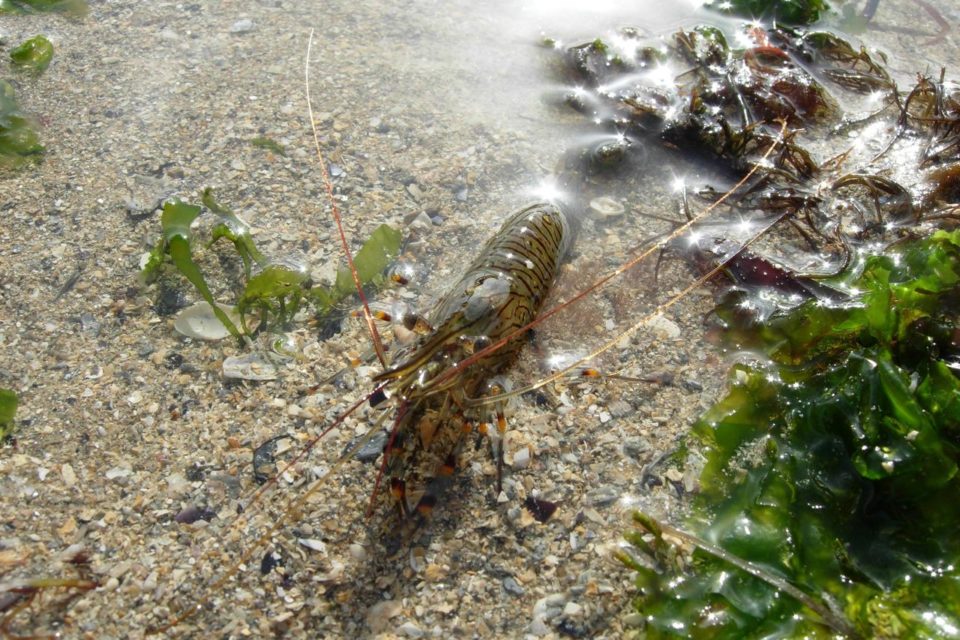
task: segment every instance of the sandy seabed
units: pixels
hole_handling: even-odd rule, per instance
[[[272,381],[256,383],[223,379],[222,359],[239,352],[234,342],[198,342],[175,334],[172,316],[158,313],[157,291],[137,278],[141,257],[159,237],[158,204],[172,195],[195,203],[206,186],[250,223],[260,247],[271,256],[296,257],[318,281],[332,278],[342,251],[331,228],[309,133],[303,77],[307,33],[315,29],[312,101],[354,250],[382,222],[404,230],[404,258],[419,275],[408,288],[379,293],[380,305],[396,299],[426,310],[510,211],[530,200],[529,188],[549,173],[580,121],[543,98],[551,88],[536,25],[505,31],[493,8],[432,2],[274,2],[165,3],[93,2],[85,20],[55,16],[3,17],[0,29],[6,47],[42,32],[56,44],[55,62],[42,77],[15,79],[23,109],[37,115],[47,153],[42,163],[0,177],[0,386],[15,389],[21,400],[14,440],[0,448],[0,581],[79,575],[68,560],[82,552],[99,587],[64,603],[62,592],[49,592],[16,617],[10,630],[95,638],[133,638],[188,606],[202,604],[202,611],[170,632],[187,637],[522,637],[620,637],[635,621],[629,609],[631,575],[610,557],[635,506],[667,519],[683,508],[682,494],[695,488],[695,474],[668,458],[692,422],[723,390],[724,355],[702,340],[703,316],[710,307],[710,291],[692,294],[663,322],[617,345],[599,365],[631,375],[659,377],[673,384],[551,385],[535,400],[521,398],[511,410],[508,463],[504,495],[494,496],[494,467],[485,452],[470,452],[431,524],[408,547],[388,558],[364,515],[377,467],[351,460],[305,498],[305,483],[334,463],[349,441],[370,428],[373,411],[360,409],[252,505],[251,451],[270,437],[287,432],[302,446],[369,387],[370,366],[327,380],[369,344],[360,322],[345,319],[341,333],[321,341],[319,328],[303,321],[290,336],[299,355]],[[670,264],[654,288],[648,266],[544,325],[509,376],[519,384],[539,378],[549,358],[585,353],[637,319],[692,278],[687,265]],[[916,4],[883,1],[868,39],[891,54],[892,67],[906,77],[958,60],[953,32],[919,59],[914,45],[937,30]],[[634,221],[589,222],[556,286],[556,303],[624,261],[654,230]],[[677,211],[660,169],[652,168],[621,194],[631,212]],[[557,515],[542,525],[521,506],[528,495],[558,503]],[[210,587],[249,549],[252,555],[225,584]],[[283,144],[286,156],[252,145],[258,136]],[[228,263],[227,276],[214,280],[218,296],[230,302]],[[609,15],[606,28],[632,23],[628,16]],[[282,525],[259,547],[255,541],[282,517]],[[209,251],[206,268],[221,268]]]

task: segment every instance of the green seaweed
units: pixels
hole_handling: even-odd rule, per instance
[[[684,569],[677,565],[675,553],[646,522],[627,538],[649,562],[624,554],[622,559],[638,571],[636,607],[647,619],[647,637],[741,638],[848,637],[904,638],[957,636],[960,625],[960,506],[955,497],[960,489],[960,321],[960,231],[940,233],[864,260],[844,275],[861,293],[858,303],[834,307],[813,300],[761,326],[750,325],[736,310],[735,296],[718,310],[729,325],[727,338],[763,354],[765,363],[735,366],[731,390],[694,427],[707,458],[693,510],[685,526],[696,547]]]
[[[287,326],[297,312],[304,297],[308,276],[304,271],[296,270],[283,265],[270,265],[249,279],[237,305],[244,331],[249,333],[245,316],[254,308],[259,310],[261,318],[276,318],[272,325]]]
[[[44,152],[44,148],[39,142],[39,138],[33,127],[33,120],[20,110],[13,85],[5,80],[0,80],[0,168],[14,168],[28,162],[40,160]]]
[[[720,2],[715,0],[706,4],[716,10],[751,19],[766,19],[773,20],[790,25],[808,25],[818,21],[821,17],[831,7],[823,0],[727,0]]]
[[[17,394],[12,390],[4,388],[0,388],[0,440],[4,439],[12,433],[14,426],[14,420],[19,401]]]
[[[354,257],[354,264],[361,284],[365,286],[375,282],[377,277],[386,269],[399,253],[401,238],[400,232],[387,225],[383,224],[375,230]],[[347,267],[341,267],[337,273],[335,284],[331,294],[338,300],[343,298],[355,292],[355,286],[351,273]]]
[[[286,156],[286,151],[284,146],[270,138],[263,136],[259,136],[251,139],[251,144],[256,147],[261,148],[282,156]]]
[[[90,11],[86,0],[0,0],[0,15],[8,14],[17,15],[52,12],[65,14],[74,17],[83,17]]]
[[[267,265],[267,259],[256,247],[249,232],[249,226],[238,217],[232,210],[216,201],[210,188],[206,188],[202,195],[202,204],[222,220],[212,231],[211,245],[220,238],[226,238],[232,242],[244,265],[244,272],[247,279],[251,278],[251,271],[253,261],[262,266]]]
[[[346,267],[339,269],[333,286],[326,288],[311,285],[306,271],[268,258],[256,246],[246,224],[230,209],[216,200],[208,187],[202,194],[202,204],[221,221],[212,228],[208,249],[221,238],[229,239],[243,263],[243,280],[236,307],[240,317],[239,329],[215,303],[202,271],[193,258],[193,245],[190,227],[202,210],[201,206],[185,204],[175,199],[164,204],[161,220],[162,237],[150,253],[141,273],[146,282],[154,282],[168,261],[195,287],[230,333],[239,338],[252,333],[248,316],[252,313],[258,313],[257,326],[267,331],[286,328],[306,300],[322,316],[332,311],[335,306],[355,292],[352,276]],[[401,233],[386,225],[381,225],[371,235],[354,257],[354,263],[362,287],[382,283],[382,274],[399,253]]]
[[[243,335],[229,317],[217,304],[201,270],[193,258],[190,227],[202,211],[201,206],[186,204],[175,198],[164,203],[161,218],[162,237],[152,252],[143,270],[144,277],[149,281],[155,278],[159,269],[168,257],[179,272],[195,287],[202,297],[211,307],[213,312],[230,333],[239,339]]]
[[[384,223],[375,230],[354,257],[353,261],[362,286],[382,284],[382,275],[399,253],[401,241],[401,233]],[[328,289],[316,287],[309,291],[309,298],[321,315],[329,312],[338,304],[356,291],[353,279],[348,267],[343,266],[338,269],[334,285]]]
[[[14,66],[22,70],[38,75],[46,70],[53,58],[54,48],[51,42],[44,35],[38,35],[23,42],[10,52],[10,57]]]

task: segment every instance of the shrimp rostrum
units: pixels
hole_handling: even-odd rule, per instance
[[[428,516],[455,468],[464,442],[471,433],[490,435],[497,460],[497,490],[499,494],[503,462],[503,439],[506,425],[502,407],[494,403],[486,410],[473,400],[503,391],[503,384],[490,380],[511,363],[521,346],[520,333],[534,320],[555,278],[561,259],[572,240],[572,229],[566,215],[555,204],[539,203],[525,207],[510,216],[497,234],[490,239],[460,279],[448,291],[428,316],[407,323],[419,328],[416,342],[398,352],[394,366],[373,378],[378,385],[370,404],[378,404],[389,397],[396,403],[392,426],[383,454],[380,479],[387,478],[390,495],[397,506],[402,526],[392,531],[393,543],[387,541],[388,549],[413,530]]]

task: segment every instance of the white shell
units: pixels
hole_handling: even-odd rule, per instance
[[[621,215],[625,212],[624,206],[614,199],[607,196],[602,196],[591,200],[589,205],[593,217],[599,219],[615,217]]]
[[[231,335],[228,330],[214,314],[211,306],[206,301],[200,301],[179,312],[174,323],[175,330],[185,336],[198,339],[216,341]],[[234,324],[239,327],[239,316],[233,307],[218,303],[218,307],[225,312]]]
[[[226,378],[260,381],[274,380],[278,377],[276,367],[260,354],[251,353],[240,356],[232,356],[225,359],[222,366],[223,374]]]

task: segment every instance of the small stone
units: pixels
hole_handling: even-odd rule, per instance
[[[81,331],[95,335],[99,334],[101,328],[101,324],[89,311],[81,314],[79,319],[81,328]]]
[[[563,613],[567,618],[578,618],[582,616],[583,612],[583,607],[575,602],[569,602],[564,606]]]
[[[532,621],[529,627],[530,634],[538,637],[547,635],[551,632],[551,628],[541,619],[537,618]]]
[[[424,231],[430,229],[433,225],[432,219],[424,212],[420,212],[408,225],[413,229]]]
[[[637,612],[633,612],[623,617],[622,621],[625,627],[638,628],[644,626],[646,619],[644,615]]]
[[[72,467],[69,463],[64,463],[61,467],[61,477],[64,483],[67,487],[71,487],[75,486],[77,479],[76,475]]]
[[[594,508],[588,508],[583,511],[584,516],[591,521],[597,524],[606,524],[605,519]]]
[[[178,513],[174,518],[176,522],[183,524],[192,524],[200,520],[207,521],[211,521],[217,514],[213,511],[209,509],[193,506],[189,506]]]
[[[402,610],[402,606],[400,602],[395,600],[385,600],[371,606],[366,615],[366,625],[375,633],[379,633],[386,630],[391,619],[401,614]]]
[[[350,554],[353,558],[359,562],[363,561],[367,558],[367,554],[366,550],[361,544],[354,543],[349,546],[349,550]]]
[[[664,477],[668,480],[675,483],[680,483],[683,479],[683,475],[676,467],[671,467],[664,473]]]
[[[423,194],[421,190],[416,183],[411,183],[405,188],[409,194],[415,201],[419,202],[423,196]]]
[[[354,458],[362,462],[372,462],[378,459],[382,453],[390,434],[386,431],[381,430],[371,436],[367,440],[354,454]],[[370,434],[365,434],[356,438],[347,445],[345,451],[349,451],[354,449],[358,441],[366,437]]]
[[[625,456],[632,458],[638,458],[643,453],[649,450],[651,447],[650,443],[645,439],[641,437],[632,437],[624,440],[623,445],[623,451]]]
[[[183,493],[190,489],[190,483],[181,473],[173,473],[167,477],[168,490],[171,494],[175,495]]]
[[[412,622],[408,621],[401,625],[397,629],[398,633],[413,638],[420,638],[425,635],[424,631]]]
[[[255,381],[269,381],[277,378],[277,368],[260,353],[250,353],[240,356],[231,356],[224,359],[222,366],[223,376],[229,379],[241,379]]]
[[[624,206],[611,197],[605,196],[592,199],[589,205],[590,211],[593,217],[599,219],[603,219],[615,217],[621,215],[625,212]]]
[[[648,323],[649,328],[655,334],[662,339],[668,339],[673,340],[677,339],[681,336],[682,332],[680,328],[676,323],[662,315],[655,315]]]
[[[415,547],[410,551],[409,564],[412,570],[418,573],[424,570],[427,565],[425,550],[421,547]]]
[[[616,501],[620,496],[620,492],[617,488],[610,486],[603,486],[592,490],[587,493],[585,497],[586,503],[591,506],[606,506]]]
[[[308,538],[298,538],[298,543],[303,546],[313,551],[324,553],[326,552],[326,546],[324,542],[320,540],[316,539]]]
[[[105,477],[109,480],[114,480],[120,478],[124,478],[131,475],[132,471],[130,468],[118,466],[110,469],[105,472]]]
[[[68,539],[77,529],[77,522],[73,516],[69,516],[58,529],[57,532],[61,539]]]
[[[611,415],[616,418],[621,418],[630,415],[634,412],[633,406],[629,403],[621,399],[617,399],[609,403],[610,404],[606,407]]]
[[[528,447],[522,447],[513,454],[511,465],[515,470],[525,469],[529,465],[530,459],[530,452]]]
[[[511,575],[510,577],[505,578],[502,584],[505,591],[513,595],[520,596],[524,595],[525,590]]]
[[[248,19],[242,19],[235,22],[230,28],[230,33],[236,34],[245,33],[250,31],[254,29],[255,24],[252,20]]]

